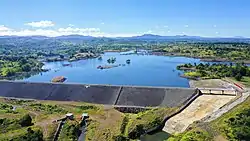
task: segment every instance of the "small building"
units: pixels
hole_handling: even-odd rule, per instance
[[[82,117],[82,120],[89,118],[88,113],[83,113],[81,119]]]
[[[74,118],[74,117],[73,113],[68,113],[66,114],[66,118],[67,118],[71,120],[75,119]]]

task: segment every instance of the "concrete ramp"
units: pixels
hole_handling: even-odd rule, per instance
[[[235,96],[219,95],[202,95],[197,98],[186,108],[180,113],[178,114],[166,121],[163,131],[164,131],[171,134],[179,133],[183,132],[187,129],[189,125],[196,121],[200,120],[218,110],[218,109],[226,104],[235,98]]]

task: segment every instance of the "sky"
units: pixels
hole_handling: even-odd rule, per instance
[[[180,35],[184,35],[210,37],[233,37],[237,36],[250,37],[250,0],[0,0],[0,36],[5,35],[29,36],[34,35],[55,36],[75,34],[90,36],[123,37],[136,36],[144,34],[153,34],[169,36]]]

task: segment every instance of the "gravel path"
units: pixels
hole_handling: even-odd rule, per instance
[[[225,113],[229,111],[229,110],[233,108],[239,104],[245,101],[250,94],[250,89],[245,89],[248,91],[244,93],[242,93],[242,96],[233,102],[227,105],[216,111],[210,115],[204,118],[203,121],[206,122],[210,122],[216,119],[221,116]]]

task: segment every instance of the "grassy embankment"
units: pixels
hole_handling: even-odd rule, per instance
[[[150,110],[138,113],[139,114],[124,114],[117,111],[105,111],[106,116],[103,117],[98,119],[97,117],[92,117],[89,125],[87,129],[88,129],[86,141],[87,140],[135,140],[139,138],[141,134],[142,134],[147,130],[153,127],[158,126],[164,117],[168,114],[172,113],[175,109],[176,108],[169,109],[171,108],[156,108],[151,110]]]
[[[15,138],[20,140],[27,136],[31,136],[29,133],[28,128],[38,132],[42,136],[43,140],[52,140],[54,136],[58,123],[54,121],[62,118],[66,116],[64,115],[69,112],[74,113],[76,120],[67,122],[66,126],[62,130],[62,138],[67,138],[65,139],[73,140],[77,138],[77,135],[70,131],[74,129],[80,130],[74,125],[79,125],[81,120],[80,119],[81,114],[85,112],[92,114],[92,113],[96,114],[100,111],[98,105],[94,106],[90,104],[70,102],[59,102],[51,101],[19,100],[10,100],[1,98],[0,113],[0,126],[7,130],[0,130],[0,140],[10,140]],[[29,115],[32,120],[32,124],[25,126],[20,125],[20,121],[24,115]],[[70,124],[74,122],[76,124]]]
[[[1,102],[0,109],[0,140],[12,140],[10,139],[18,140],[27,139],[29,136],[31,140],[37,137],[44,140],[52,140],[56,131],[58,124],[59,123],[54,121],[65,117],[65,113],[73,113],[75,118],[73,121],[67,120],[59,136],[59,140],[77,140],[80,133],[79,129],[80,127],[81,119],[80,118],[82,113],[88,113],[90,117],[87,122],[88,126],[87,125],[86,139],[87,141],[96,140],[104,141],[109,140],[118,140],[122,139],[127,140],[134,140],[138,138],[143,133],[148,129],[157,126],[163,118],[163,117],[172,112],[177,108],[157,108],[135,114],[125,114],[120,112],[116,110],[112,107],[104,107],[100,105],[96,105],[79,102],[70,102],[48,101],[24,100],[13,100],[1,98],[0,101]],[[26,126],[21,126],[20,121],[25,115],[29,115],[31,118],[30,124]]]

